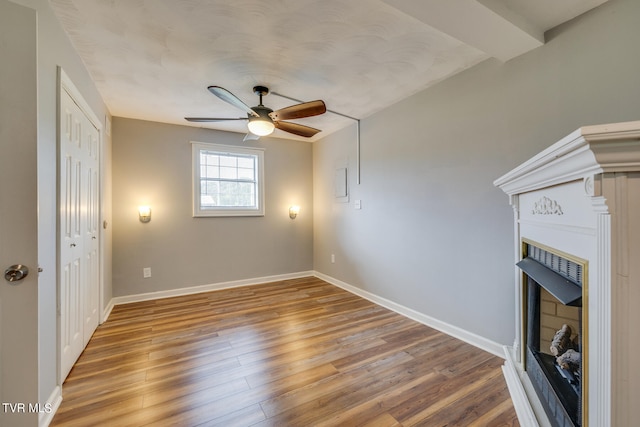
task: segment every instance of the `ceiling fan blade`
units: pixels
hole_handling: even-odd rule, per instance
[[[298,104],[283,108],[272,112],[268,115],[274,120],[286,120],[302,118],[318,115],[325,113],[326,109],[325,103],[321,100],[312,101]]]
[[[221,87],[217,86],[209,86],[208,89],[210,92],[217,96],[224,101],[234,106],[239,109],[244,111],[248,114],[253,116],[258,117],[257,113],[237,97],[227,90]]]
[[[308,126],[302,125],[296,123],[280,121],[274,121],[275,127],[281,130],[297,135],[304,137],[311,137],[320,132],[320,130]]]
[[[246,118],[216,118],[194,117],[185,117],[185,120],[192,122],[214,122],[225,121],[244,120],[249,120]]]
[[[260,136],[253,134],[250,132],[248,132],[243,139],[243,142],[254,140],[259,140]]]

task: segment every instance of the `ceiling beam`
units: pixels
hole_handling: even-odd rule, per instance
[[[511,12],[498,1],[483,0],[483,4],[476,0],[382,0],[387,4],[440,31],[495,58],[505,62],[544,44],[544,32],[516,14]]]

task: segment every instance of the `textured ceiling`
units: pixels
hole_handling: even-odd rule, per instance
[[[185,122],[184,116],[241,117],[245,114],[206,91],[208,85],[224,86],[250,106],[259,104],[251,88],[258,84],[268,86],[272,91],[303,101],[323,99],[330,110],[361,119],[490,57],[506,61],[542,44],[545,31],[606,1],[595,0],[270,0],[50,0],[51,5],[87,67],[112,115],[246,133],[245,122],[220,122],[204,125]],[[338,115],[328,113],[321,116],[296,121],[322,130],[313,141],[354,122]],[[271,93],[263,103],[274,110],[295,103]],[[273,136],[299,138],[277,130]]]

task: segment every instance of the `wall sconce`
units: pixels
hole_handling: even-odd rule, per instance
[[[290,206],[289,211],[289,216],[291,219],[295,219],[297,216],[300,210],[300,206],[294,205],[295,206]]]
[[[141,222],[146,223],[150,222],[151,218],[151,208],[148,206],[139,206],[138,210],[140,223]]]

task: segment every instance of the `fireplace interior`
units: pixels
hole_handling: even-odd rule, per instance
[[[524,248],[525,255],[518,265],[525,274],[526,291],[524,324],[526,328],[525,338],[525,369],[551,422],[556,426],[582,426],[582,398],[583,380],[582,367],[583,341],[584,337],[582,325],[582,274],[584,266],[555,253],[526,242]]]

